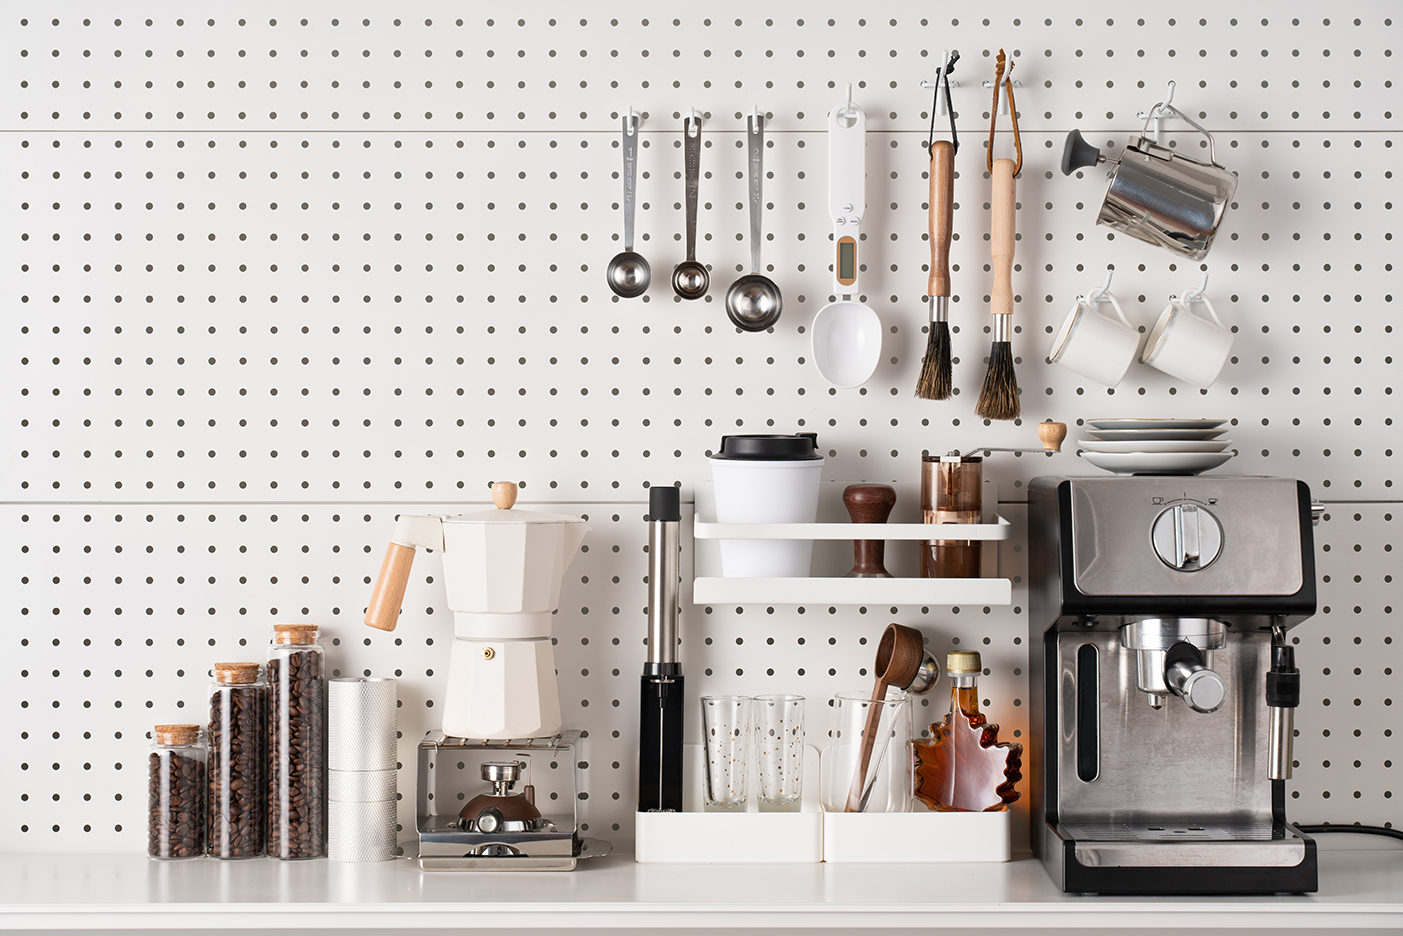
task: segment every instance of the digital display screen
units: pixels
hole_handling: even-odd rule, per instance
[[[849,239],[845,239],[839,243],[838,267],[838,280],[843,281],[852,281],[856,277],[855,265],[856,243]]]

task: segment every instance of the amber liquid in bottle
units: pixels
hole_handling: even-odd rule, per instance
[[[1021,744],[998,741],[998,726],[989,722],[979,710],[978,693],[975,676],[971,674],[953,674],[952,706],[942,722],[931,726],[932,740],[914,742],[917,759],[915,796],[932,809],[938,811],[1004,811],[1021,796],[1014,786],[1021,777]]]

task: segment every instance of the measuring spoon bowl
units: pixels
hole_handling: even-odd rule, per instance
[[[750,273],[736,280],[728,290],[725,303],[727,313],[733,324],[745,331],[760,332],[772,327],[780,317],[783,305],[782,295],[778,286],[766,276],[758,273]]]
[[[672,285],[676,294],[683,299],[694,300],[702,297],[708,292],[710,281],[709,273],[704,265],[694,260],[689,260],[679,264],[674,268],[672,279]]]
[[[626,250],[616,255],[610,262],[607,269],[607,280],[612,291],[622,298],[635,298],[644,294],[651,284],[651,269],[646,259],[636,252]]]

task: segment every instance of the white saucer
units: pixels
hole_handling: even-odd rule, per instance
[[[1082,440],[1077,443],[1079,447],[1089,452],[1109,454],[1134,453],[1220,453],[1232,444],[1231,440],[1193,441],[1192,440],[1168,441],[1145,440],[1141,441],[1116,441]]]
[[[1148,441],[1207,441],[1221,435],[1227,430],[1222,428],[1214,429],[1194,429],[1181,428],[1177,429],[1092,429],[1088,433],[1103,441],[1143,442]]]
[[[1224,419],[1165,418],[1161,419],[1132,418],[1101,418],[1085,420],[1086,424],[1096,429],[1212,429],[1226,424],[1228,420]]]
[[[1083,456],[1090,464],[1119,475],[1146,474],[1171,475],[1195,475],[1222,465],[1233,457],[1231,453],[1102,453],[1086,452]]]

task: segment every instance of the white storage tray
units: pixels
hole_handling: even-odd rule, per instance
[[[819,752],[813,747],[805,745],[803,792],[799,812],[759,813],[755,795],[750,796],[746,813],[708,813],[702,811],[703,769],[704,757],[701,745],[684,745],[684,812],[676,813],[649,812],[636,814],[635,858],[641,863],[816,863],[823,860],[823,815],[819,806]],[[756,772],[752,763],[749,790],[757,790]]]

